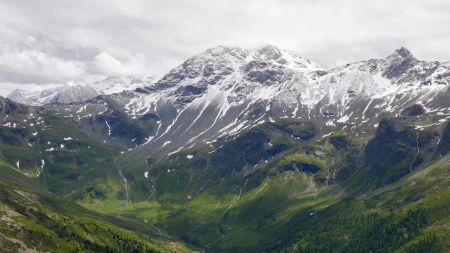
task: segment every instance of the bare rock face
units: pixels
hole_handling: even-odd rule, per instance
[[[414,105],[408,107],[404,109],[404,110],[400,113],[405,116],[409,116],[414,117],[419,116],[425,113],[426,112],[422,105],[418,104],[414,104]]]
[[[450,121],[448,121],[443,131],[439,141],[437,151],[437,155],[442,155],[447,153],[450,152]]]
[[[403,47],[396,50],[392,55],[388,56],[386,64],[386,68],[383,73],[384,76],[389,79],[399,78],[408,72],[412,68],[413,68],[418,61],[411,53],[408,49]]]

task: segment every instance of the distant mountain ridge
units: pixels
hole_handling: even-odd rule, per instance
[[[379,120],[384,117],[401,115],[403,111],[412,106],[419,107],[425,112],[435,116],[438,123],[444,122],[450,116],[450,66],[446,63],[421,61],[415,58],[409,50],[403,47],[396,50],[385,58],[367,60],[348,64],[328,70],[322,69],[318,65],[292,52],[270,45],[250,50],[234,47],[217,46],[190,58],[155,82],[131,78],[121,79],[108,79],[87,87],[79,86],[79,91],[73,88],[57,92],[42,91],[39,95],[28,96],[28,100],[38,104],[46,104],[67,117],[78,119],[101,113],[110,114],[116,112],[132,120],[143,118],[154,118],[156,126],[152,133],[133,135],[144,147],[142,153],[170,152],[196,146],[207,145],[221,137],[234,134],[262,123],[284,118],[307,119],[321,126],[324,133],[344,129],[358,129],[362,134],[373,131]],[[8,97],[18,102],[31,103],[20,97],[21,92],[17,91]],[[68,103],[76,103],[68,107]],[[93,99],[99,95],[100,99]]]
[[[20,89],[16,89],[7,96],[10,99],[16,102],[36,106],[48,104],[63,104],[84,102],[93,98],[99,95],[109,95],[135,89],[149,85],[153,82],[153,77],[149,77],[141,79],[131,76],[126,76],[122,77],[109,77],[101,81],[93,82],[89,83],[69,82],[58,87],[36,91],[28,91]]]

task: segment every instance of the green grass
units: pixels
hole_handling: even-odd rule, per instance
[[[191,252],[192,250],[150,225],[135,219],[119,218],[108,216],[90,211],[74,204],[60,199],[50,194],[41,192],[38,188],[31,188],[15,183],[17,178],[24,177],[12,168],[4,160],[0,159],[0,173],[9,177],[0,178],[0,212],[1,216],[0,223],[0,241],[3,247],[1,252],[15,252],[19,249],[31,249],[48,252],[172,252],[174,248],[179,252]]]
[[[317,184],[310,174],[296,170],[269,174],[260,179],[249,177],[247,183],[229,178],[224,182],[210,185],[202,191],[194,195],[191,200],[185,199],[190,187],[168,188],[155,199],[129,203],[120,200],[104,202],[104,211],[125,217],[134,217],[154,224],[185,241],[212,250],[222,252],[276,251],[285,252],[425,252],[443,252],[450,242],[448,236],[450,199],[448,174],[450,169],[449,156],[432,165],[392,185],[361,195],[350,196],[342,195],[338,186]],[[267,167],[274,168],[291,161],[302,161],[324,166],[329,160],[299,153],[293,153],[276,161]],[[177,184],[186,174],[165,175],[164,184]],[[80,203],[89,208],[101,208],[102,200],[94,204],[85,202]],[[190,165],[183,162],[181,166]]]

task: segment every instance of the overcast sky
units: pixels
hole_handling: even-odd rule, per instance
[[[267,44],[273,44],[293,51],[316,62],[325,68],[352,61],[384,57],[400,46],[407,46],[418,59],[450,61],[450,1],[440,0],[239,0],[128,0],[120,1],[102,0],[1,0],[0,5],[0,94],[4,95],[16,88],[35,89],[73,80],[95,80],[111,75],[161,75],[193,55],[217,45],[237,46],[251,48]]]

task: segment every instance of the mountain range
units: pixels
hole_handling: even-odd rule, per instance
[[[270,45],[254,49],[218,46],[190,58],[160,78],[111,77],[96,83],[70,83],[56,88],[34,92],[15,90],[5,99],[1,98],[0,123],[0,160],[4,177],[1,182],[14,190],[0,195],[4,207],[33,220],[18,204],[11,205],[6,199],[25,189],[36,196],[47,195],[56,203],[67,201],[85,218],[113,217],[100,225],[129,230],[137,253],[148,247],[166,250],[168,243],[182,250],[217,252],[446,252],[450,245],[449,230],[450,214],[446,211],[450,204],[449,186],[450,154],[450,64],[446,62],[428,62],[417,59],[403,46],[384,58],[367,60],[327,69],[293,52]],[[19,236],[8,224],[2,219],[0,234],[21,247],[50,251],[55,240],[41,241]],[[128,251],[109,239],[93,238],[91,243],[119,251]],[[48,212],[67,215],[68,210],[48,209],[45,201],[34,201],[36,205]],[[154,245],[143,245],[141,236],[154,238]],[[79,244],[78,250],[95,252],[93,247]],[[135,232],[130,224],[144,228]],[[70,224],[62,223],[62,227],[72,228]],[[68,241],[82,240],[69,237]]]
[[[101,81],[83,84],[82,83],[70,82],[57,87],[43,90],[33,91],[29,91],[20,89],[16,89],[8,95],[8,98],[16,102],[36,106],[41,106],[47,104],[64,104],[85,102],[100,95],[109,95],[139,88],[151,84],[154,77],[148,77],[142,80],[131,76],[127,76],[125,77],[109,77]]]

